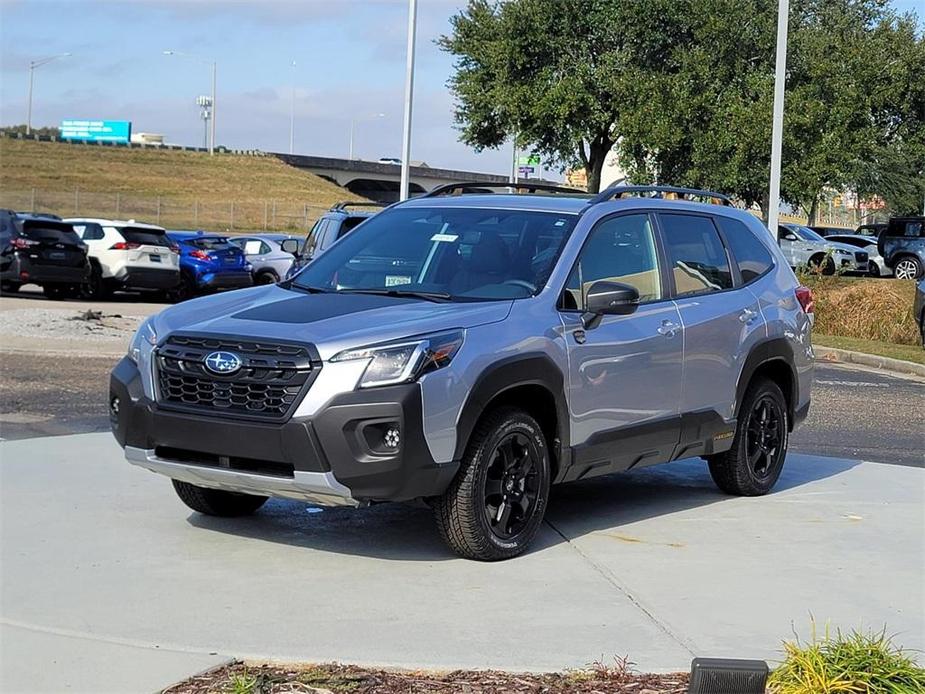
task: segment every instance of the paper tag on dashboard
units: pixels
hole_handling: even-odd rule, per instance
[[[411,284],[412,278],[409,276],[386,276],[385,281],[385,287],[391,287],[403,285]]]
[[[447,242],[451,243],[456,241],[458,239],[458,235],[438,233],[431,237],[431,242]]]

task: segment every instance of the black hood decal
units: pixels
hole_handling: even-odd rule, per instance
[[[417,299],[366,294],[332,293],[334,292],[295,296],[245,310],[231,316],[236,319],[296,324],[305,324],[359,312],[419,301]]]

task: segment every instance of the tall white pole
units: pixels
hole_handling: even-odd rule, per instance
[[[351,119],[350,124],[349,149],[348,159],[352,161],[354,158],[354,141],[355,119]]]
[[[216,126],[216,74],[217,64],[214,60],[212,63],[212,102],[211,125],[209,151],[210,155],[214,155]]]
[[[515,185],[518,181],[518,149],[516,143],[516,135],[512,142],[512,164],[510,176],[510,182]]]
[[[28,102],[27,117],[26,134],[31,135],[32,110],[33,92],[34,72],[36,65],[34,61],[30,61],[29,70],[29,79]]]
[[[772,234],[776,239],[779,216],[783,118],[786,74],[787,42],[789,13],[789,0],[779,0],[778,13],[773,112],[772,121],[772,138],[768,227]]]
[[[417,0],[409,0],[408,34],[407,38],[406,71],[404,114],[400,190],[400,200],[408,200],[410,187],[410,165],[413,92],[415,49]]]
[[[289,151],[290,155],[294,153],[294,115],[295,93],[295,76],[294,73],[291,88],[290,111]],[[296,64],[293,60],[290,67],[295,68]]]

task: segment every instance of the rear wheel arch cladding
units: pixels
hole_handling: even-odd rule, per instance
[[[554,480],[558,479],[567,466],[570,441],[568,412],[566,400],[564,375],[552,359],[545,353],[519,355],[496,362],[478,376],[461,410],[457,423],[457,437],[454,455],[454,460],[460,460],[479,421],[486,412],[505,405],[520,407],[539,422],[546,438]],[[540,398],[522,398],[531,394]]]
[[[799,401],[799,382],[794,367],[794,352],[786,338],[773,338],[755,345],[746,359],[736,387],[736,417],[740,416],[741,405],[748,387],[758,378],[767,378],[775,382],[780,388],[787,404],[788,424],[792,428],[794,420],[794,413]]]

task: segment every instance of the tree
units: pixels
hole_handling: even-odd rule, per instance
[[[615,141],[622,108],[617,92],[623,65],[619,6],[605,0],[471,0],[467,8],[451,19],[452,33],[437,40],[440,47],[456,57],[455,72],[448,84],[457,98],[456,119],[461,131],[461,140],[479,150],[500,147],[513,135],[518,145],[526,147],[565,167],[580,165],[586,170],[589,191],[598,192],[603,164]]]

